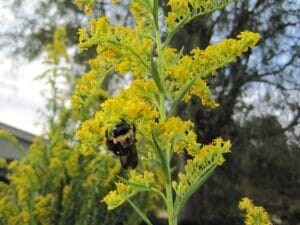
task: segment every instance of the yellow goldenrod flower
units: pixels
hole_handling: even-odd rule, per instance
[[[51,224],[51,215],[53,215],[55,211],[54,204],[55,198],[53,194],[48,194],[44,196],[41,195],[36,198],[35,208],[37,216],[38,221],[43,225],[47,225]]]
[[[259,206],[255,206],[252,201],[252,200],[246,197],[245,197],[241,199],[239,203],[239,207],[241,210],[246,211],[245,220],[245,225],[272,225],[272,224],[269,218],[268,214],[263,207]]]
[[[75,2],[78,7],[80,7],[84,6],[84,12],[89,15],[92,13],[95,6],[96,0],[76,0]]]
[[[45,48],[48,53],[47,57],[46,58],[46,62],[50,64],[54,64],[58,65],[62,59],[65,59],[67,62],[69,59],[66,48],[65,41],[66,32],[66,28],[65,26],[61,26],[56,28],[54,34],[53,38],[53,42],[46,45]]]
[[[185,174],[179,172],[178,182],[175,181],[172,183],[173,187],[178,195],[181,196],[186,192],[191,185],[200,181],[207,172],[217,166],[223,164],[224,160],[223,154],[230,152],[231,145],[229,141],[224,141],[220,138],[216,138],[212,143],[208,145],[204,145],[199,152],[195,155],[193,159],[188,160],[185,169]]]
[[[7,165],[6,160],[4,158],[0,157],[0,168],[5,168]]]
[[[138,193],[138,190],[134,189],[130,186],[124,184],[124,183],[120,182],[116,182],[116,190],[112,191],[109,192],[102,200],[102,202],[105,202],[108,207],[108,210],[111,210],[119,206],[123,203],[129,198]],[[151,187],[154,183],[154,174],[150,172],[146,171],[145,170],[143,175],[139,174],[134,170],[130,170],[130,175],[129,182],[135,184],[142,185],[146,187]]]
[[[168,3],[168,4],[171,8],[171,11],[175,14],[177,18],[182,18],[190,14],[189,1],[185,0],[169,0]]]

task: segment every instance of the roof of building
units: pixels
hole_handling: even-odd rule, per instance
[[[0,129],[2,129],[10,133],[16,137],[18,139],[28,143],[32,143],[34,138],[36,136],[28,132],[11,126],[0,122]]]

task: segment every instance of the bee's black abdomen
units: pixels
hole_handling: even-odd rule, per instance
[[[128,155],[124,156],[120,156],[120,158],[121,164],[124,169],[128,169],[129,167],[133,169],[135,169],[137,167],[138,161],[138,157],[137,153],[136,146],[133,146],[131,149],[131,150]]]

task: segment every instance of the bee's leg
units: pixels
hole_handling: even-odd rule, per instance
[[[136,143],[137,142],[135,134],[136,134],[136,127],[133,123],[132,126],[134,137],[134,143]]]

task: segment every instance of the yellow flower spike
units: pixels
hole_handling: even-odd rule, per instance
[[[55,29],[53,37],[53,42],[49,44],[46,45],[45,48],[48,53],[46,60],[47,63],[52,64],[58,65],[62,59],[68,61],[69,59],[66,48],[65,41],[66,31],[66,27],[64,26],[60,26]]]
[[[111,191],[100,201],[105,203],[106,203],[106,204],[108,208],[108,210],[111,210],[119,206],[127,200],[123,198],[116,192],[118,191]]]
[[[165,17],[166,24],[168,29],[169,30],[173,29],[176,25],[177,24],[176,19],[177,19],[176,14],[177,13],[172,12],[168,12],[167,17]]]
[[[198,78],[184,96],[182,100],[186,102],[190,100],[191,96],[195,95],[201,99],[203,105],[213,108],[217,107],[218,105],[214,100],[205,80],[208,75],[214,75],[216,70],[223,67],[229,63],[234,62],[238,56],[239,56],[257,43],[259,39],[259,34],[247,31],[239,34],[236,39],[226,39],[214,45],[209,46],[204,50],[197,48],[193,49],[189,55],[184,55],[174,64],[173,60],[168,61],[165,68],[165,73],[168,74],[169,83],[169,92],[175,97],[179,90],[181,90],[187,83],[195,78]]]
[[[183,18],[185,16],[190,14],[189,1],[185,0],[169,0],[168,3],[168,4],[171,8],[172,12],[176,15],[177,18]]]
[[[80,174],[79,171],[79,163],[80,151],[79,153],[76,149],[73,154],[68,158],[65,164],[65,166],[68,172],[68,175],[72,177],[76,177]]]
[[[52,159],[51,157],[49,168],[50,170],[54,170],[59,171],[62,167],[62,163],[58,158],[54,157]]]
[[[146,9],[145,2],[143,1],[133,0],[130,5],[130,10],[136,22],[137,26],[137,30],[140,30],[145,28],[146,27],[152,27],[152,16],[147,8]]]
[[[246,211],[245,220],[245,225],[272,225],[272,223],[269,218],[268,214],[264,208],[259,206],[255,206],[252,201],[252,200],[246,197],[245,197],[241,199],[239,203],[239,208],[244,211]]]
[[[52,205],[55,200],[55,196],[51,193],[44,196],[41,195],[37,197],[35,205],[36,214],[39,221],[42,225],[47,225],[51,223],[51,215],[55,212],[55,208]]]
[[[86,28],[79,28],[78,32],[79,38],[79,43],[83,43],[82,42],[87,40],[89,38],[89,34],[88,36]]]
[[[96,0],[76,0],[75,2],[78,7],[82,7],[83,5],[84,9],[84,12],[88,15],[90,15],[92,13],[95,6]]]
[[[27,225],[27,224],[29,225],[30,223],[30,216],[29,212],[24,210],[23,212],[22,210],[18,216],[19,223],[16,224],[22,224]]]
[[[0,168],[5,168],[7,165],[6,159],[5,159],[1,157],[0,158]]]
[[[169,149],[171,144],[173,145],[173,151],[178,154],[182,153],[185,151],[187,151],[189,155],[193,156],[194,155],[199,151],[199,145],[196,140],[197,139],[196,135],[193,130],[192,131],[194,124],[190,121],[183,121],[181,118],[177,117],[171,117],[167,119],[169,120],[159,122],[160,136],[159,136],[162,141],[160,143],[161,146],[165,146],[164,149]]]
[[[115,185],[116,185],[116,189],[119,195],[123,197],[124,198],[128,197],[131,194],[133,194],[133,190],[129,188],[130,187],[121,182],[116,182]]]
[[[105,202],[107,205],[109,210],[113,209],[119,206],[132,196],[138,193],[138,190],[136,190],[129,186],[121,182],[116,182],[116,189],[115,191],[111,191],[103,198],[102,202]],[[134,170],[130,170],[130,178],[128,181],[131,183],[142,185],[147,187],[151,187],[154,183],[155,182],[153,173],[146,171],[145,170],[143,175],[139,174]]]
[[[229,141],[224,141],[220,138],[216,138],[212,143],[208,145],[204,145],[198,153],[196,153],[193,159],[187,161],[185,168],[185,174],[180,173],[178,177],[178,182],[173,182],[173,187],[177,193],[181,195],[185,193],[189,188],[189,187],[198,182],[200,182],[208,171],[222,164],[224,160],[223,154],[230,152],[231,145]]]

